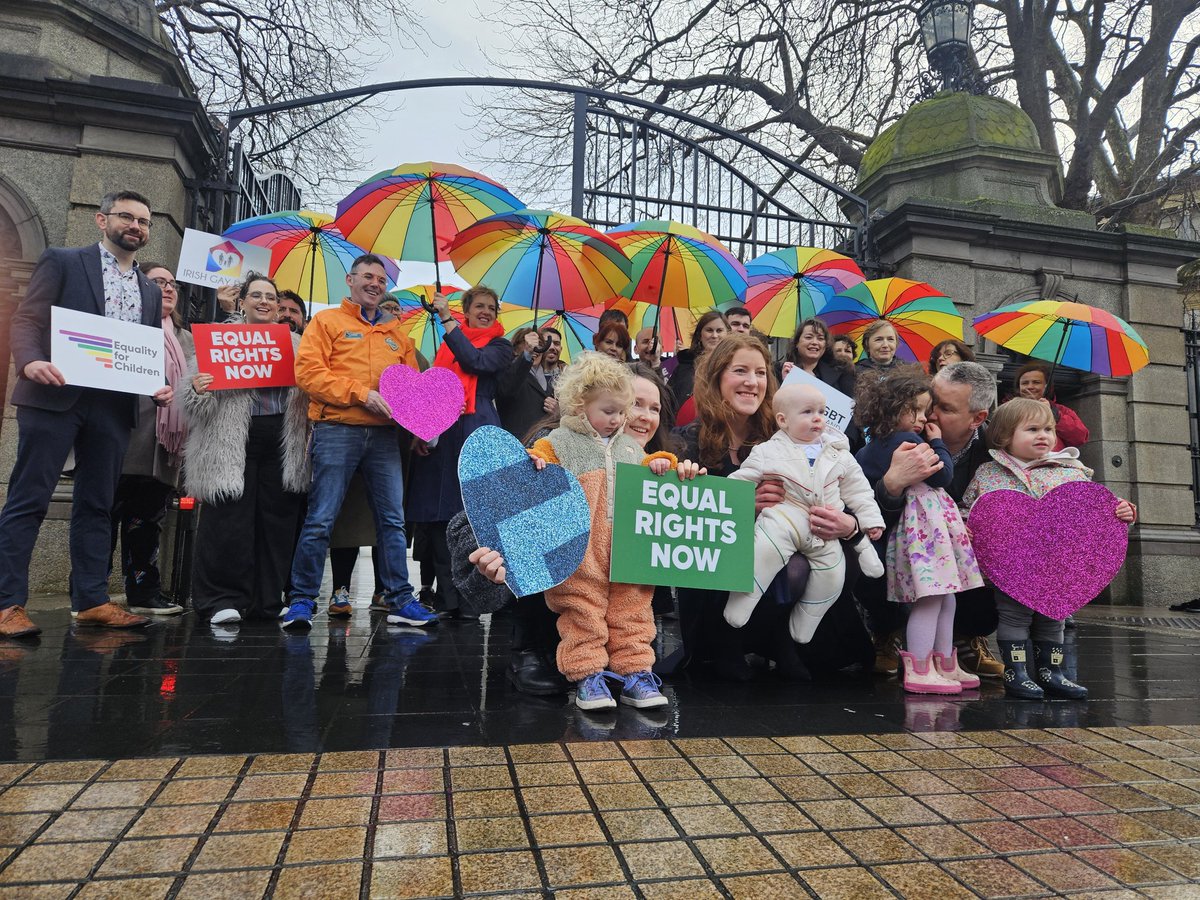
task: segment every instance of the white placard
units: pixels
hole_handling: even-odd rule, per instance
[[[271,257],[270,249],[191,229],[185,229],[179,261],[175,274],[178,281],[214,288],[241,283],[249,272],[269,273]]]
[[[68,384],[150,396],[165,386],[163,331],[159,328],[127,322],[55,306],[51,311],[51,361],[62,374]]]
[[[855,400],[813,376],[797,365],[793,367],[782,383],[814,386],[822,392],[826,401],[826,416],[828,424],[844,433],[852,421]]]

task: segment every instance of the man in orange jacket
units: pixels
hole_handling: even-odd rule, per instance
[[[296,381],[310,398],[309,417],[313,424],[311,447],[312,479],[306,516],[292,564],[290,603],[282,624],[285,629],[310,629],[333,526],[354,472],[361,472],[376,524],[380,575],[388,608],[388,623],[421,626],[436,621],[436,615],[417,601],[408,577],[403,498],[402,463],[391,408],[378,391],[381,372],[397,362],[417,368],[416,347],[399,329],[399,321],[378,307],[386,296],[387,276],[382,259],[370,254],[356,258],[347,277],[350,295],[339,308],[314,316],[302,338],[296,358]],[[335,597],[329,608],[329,616],[350,616],[351,604]]]

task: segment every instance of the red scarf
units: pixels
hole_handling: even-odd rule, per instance
[[[451,370],[457,375],[464,388],[466,414],[473,414],[476,410],[476,392],[478,376],[462,368],[449,343],[444,341],[435,356],[434,365]],[[503,328],[497,320],[490,326],[483,328],[460,326],[460,330],[473,346],[478,349],[483,347],[493,339],[504,335]]]

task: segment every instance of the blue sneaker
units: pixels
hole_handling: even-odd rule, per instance
[[[669,701],[658,689],[662,684],[661,679],[650,671],[641,671],[624,676],[624,683],[620,696],[621,703],[638,708],[650,708],[668,705]]]
[[[349,593],[347,588],[343,587],[335,590],[331,598],[328,610],[328,615],[334,618],[351,616],[353,609]]]
[[[397,606],[389,600],[389,609],[387,617],[387,625],[398,625],[403,624],[421,627],[438,621],[438,615],[414,598],[410,598],[404,605]]]
[[[577,683],[575,702],[577,707],[583,710],[597,710],[614,709],[618,706],[607,685],[606,678],[622,678],[614,673],[602,671],[584,678]]]
[[[311,629],[312,618],[316,610],[316,601],[307,599],[297,599],[292,601],[283,616],[281,627],[285,629]]]

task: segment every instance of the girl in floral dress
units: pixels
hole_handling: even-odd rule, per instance
[[[919,693],[956,694],[979,685],[978,678],[960,668],[953,643],[953,625],[957,593],[983,585],[966,527],[953,500],[945,490],[952,480],[953,462],[941,439],[940,427],[926,419],[932,400],[930,380],[918,366],[896,366],[884,372],[868,371],[861,373],[856,390],[855,421],[869,430],[871,441],[856,456],[868,480],[876,485],[890,467],[893,453],[905,442],[929,444],[943,464],[941,469],[906,490],[904,507],[898,522],[885,537],[888,599],[909,606],[905,651],[901,651],[903,685],[908,692]]]

